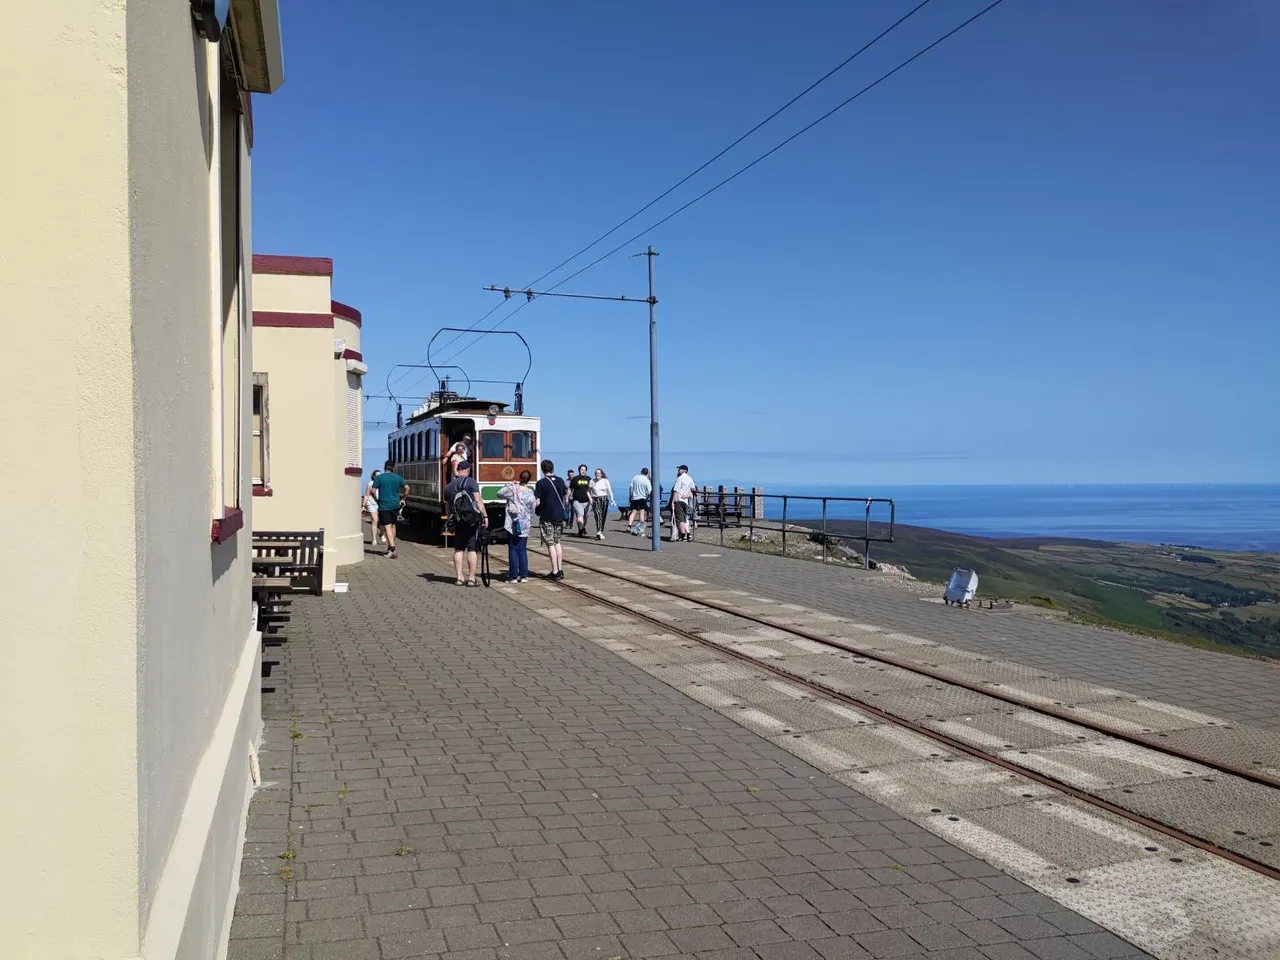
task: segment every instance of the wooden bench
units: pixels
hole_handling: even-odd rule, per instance
[[[299,590],[305,589],[316,595],[322,594],[323,581],[324,529],[316,531],[254,531],[252,535],[253,565],[256,580],[260,575],[272,579],[283,577],[290,581],[284,589]]]
[[[710,486],[701,488],[697,492],[697,513],[699,522],[705,525],[723,527],[730,525],[740,526],[748,510],[744,505],[744,495],[740,492],[729,493],[723,485],[713,490]]]

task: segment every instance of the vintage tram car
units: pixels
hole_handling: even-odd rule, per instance
[[[424,405],[413,412],[406,423],[388,435],[388,457],[410,488],[404,504],[412,522],[424,521],[428,535],[437,536],[443,532],[443,519],[449,510],[444,501],[444,487],[451,478],[449,454],[454,444],[471,437],[471,476],[477,480],[488,512],[490,530],[500,537],[505,508],[498,495],[503,485],[518,478],[522,470],[528,470],[536,481],[539,474],[540,418],[507,411],[507,404],[441,391],[432,394]]]

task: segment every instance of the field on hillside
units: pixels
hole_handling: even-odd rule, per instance
[[[895,529],[895,543],[871,544],[872,559],[904,567],[917,578],[944,583],[954,567],[974,568],[980,575],[979,597],[1012,599],[1088,620],[1141,630],[1185,642],[1208,644],[1280,659],[1280,554],[1242,553],[1208,550],[1190,546],[1155,546],[1050,538],[991,539],[899,524]],[[829,532],[848,534],[861,530],[861,525],[830,522]],[[861,541],[849,541],[849,546],[861,549]]]

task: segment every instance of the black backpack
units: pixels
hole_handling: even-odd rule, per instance
[[[452,498],[452,515],[456,523],[468,526],[478,525],[482,522],[483,516],[475,501],[472,490],[467,489],[468,485],[464,483],[459,488]]]

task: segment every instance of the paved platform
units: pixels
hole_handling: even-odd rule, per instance
[[[1075,624],[1022,607],[1010,612],[951,609],[921,596],[920,591],[895,586],[891,577],[868,571],[755,553],[719,545],[719,530],[702,528],[695,543],[663,543],[661,552],[651,553],[648,540],[628,535],[622,525],[613,521],[606,542],[571,537],[569,545],[606,556],[625,555],[648,566],[843,616],[1045,670],[1062,676],[1118,688],[1242,724],[1280,732],[1280,663],[1232,656],[1147,637]],[[724,537],[737,534],[731,527]]]
[[[375,558],[342,571],[349,594],[299,598],[279,672],[280,692],[264,697],[267,731],[261,761],[265,783],[253,800],[230,951],[231,960],[289,957],[309,960],[446,956],[460,960],[616,960],[646,957],[696,957],[702,960],[874,960],[893,957],[941,960],[1092,960],[1144,956],[1141,951],[606,651],[493,590],[456,588],[443,551],[405,543],[398,562]]]

